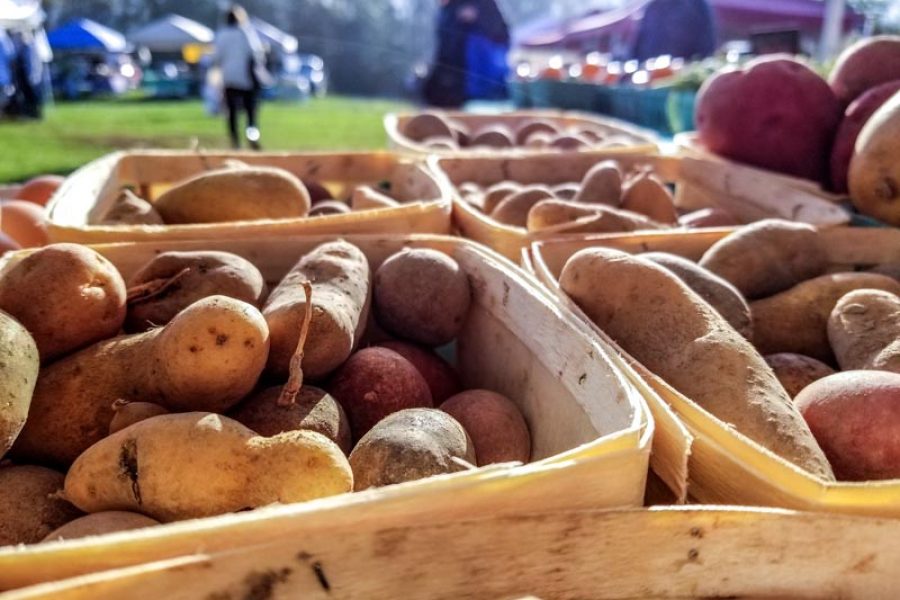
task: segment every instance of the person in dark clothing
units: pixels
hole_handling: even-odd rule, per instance
[[[631,58],[642,61],[662,55],[692,59],[704,58],[714,54],[716,46],[716,37],[713,13],[707,0],[654,0],[646,8]]]

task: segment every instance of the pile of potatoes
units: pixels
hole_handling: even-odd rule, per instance
[[[537,234],[610,233],[685,227],[690,228],[739,225],[737,219],[722,208],[710,208],[683,214],[676,207],[672,191],[654,172],[651,165],[641,165],[627,170],[617,160],[604,160],[593,166],[580,181],[551,185],[534,184],[526,185],[511,181],[504,181],[485,187],[473,182],[462,183],[458,188],[463,201],[499,224]]]
[[[570,256],[559,278],[562,289],[625,350],[671,386],[744,435],[805,470],[825,480],[860,481],[900,478],[900,269],[897,265],[867,265],[865,269],[830,264],[819,232],[810,226],[768,219],[736,230],[710,247],[698,263],[667,253],[630,254],[607,248],[589,248]]]
[[[464,388],[457,371],[435,349],[448,350],[466,322],[472,301],[469,277],[451,257],[430,249],[403,249],[373,270],[361,249],[339,239],[310,250],[271,290],[255,265],[235,254],[207,251],[160,253],[126,282],[112,264],[90,247],[54,243],[11,264],[0,279],[0,366],[5,401],[0,408],[0,545],[74,538],[329,496],[464,470],[491,463],[531,460],[531,438],[527,422],[513,401],[491,390]]]
[[[312,179],[302,180],[288,170],[267,166],[252,166],[237,160],[228,160],[223,167],[202,172],[175,184],[153,201],[139,197],[132,189],[124,188],[110,207],[94,224],[103,225],[166,225],[216,223],[270,219],[287,219],[345,214],[352,212],[401,206],[402,202],[390,195],[390,182],[355,186],[346,198],[336,198],[326,186]]]
[[[434,151],[455,151],[463,149],[491,150],[521,148],[536,150],[552,150],[571,151],[591,149],[624,147],[648,142],[623,133],[612,133],[598,126],[583,125],[577,126],[567,126],[553,120],[537,117],[523,120],[514,126],[510,126],[505,119],[498,118],[496,122],[488,124],[474,130],[461,121],[441,113],[428,111],[418,114],[405,122],[400,133],[409,140]]]

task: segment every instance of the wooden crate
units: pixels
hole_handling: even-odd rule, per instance
[[[446,184],[434,177],[421,162],[385,152],[329,154],[265,153],[217,153],[159,150],[118,152],[108,155],[86,165],[68,178],[48,205],[48,232],[51,242],[104,243],[135,241],[187,239],[217,239],[290,234],[299,235],[374,233],[429,233],[442,234],[450,232],[451,192]],[[321,217],[217,223],[150,226],[146,225],[98,225],[94,223],[106,213],[124,186],[133,186],[138,194],[151,202],[175,182],[218,166],[231,157],[253,165],[266,165],[283,168],[304,179],[320,182],[333,189],[344,190],[360,184],[369,184],[384,180],[392,183],[392,192],[403,204],[397,207]]]
[[[477,114],[462,112],[441,112],[447,117],[463,124],[475,132],[492,125],[503,125],[514,131],[526,121],[534,119],[547,120],[563,128],[582,127],[598,130],[621,139],[629,146],[617,148],[618,152],[636,152],[645,153],[658,151],[659,139],[655,133],[615,119],[584,113],[569,111],[537,110],[525,110],[498,114]],[[418,113],[390,113],[384,117],[384,124],[391,147],[397,150],[423,155],[460,156],[471,155],[495,155],[499,153],[525,155],[537,153],[527,148],[511,148],[506,150],[465,148],[458,150],[435,150],[407,137],[402,133],[408,121]]]
[[[452,255],[469,276],[473,291],[472,308],[456,344],[457,365],[465,386],[493,389],[515,400],[532,430],[533,462],[523,466],[494,467],[312,502],[188,522],[111,536],[28,547],[0,549],[0,590],[199,552],[215,552],[270,542],[274,531],[300,541],[312,523],[328,521],[333,510],[349,516],[359,512],[376,519],[391,507],[403,506],[395,516],[404,526],[474,515],[507,515],[525,510],[592,509],[599,507],[633,507],[642,505],[654,426],[640,390],[621,373],[571,312],[511,263],[473,243],[457,238],[438,236],[344,236],[366,253],[373,268],[404,247],[429,247]],[[170,250],[217,250],[234,252],[257,264],[268,283],[276,283],[304,254],[332,236],[203,241],[176,241],[94,246],[128,277],[158,253]],[[29,253],[23,251],[6,256],[5,269]]]
[[[856,600],[897,597],[896,565],[900,559],[900,521],[765,509],[694,507],[622,511],[539,512],[508,516],[477,514],[410,524],[403,513],[404,503],[384,498],[375,516],[347,507],[311,516],[302,536],[279,530],[270,522],[270,537],[260,543],[225,551],[187,553],[167,560],[26,589],[7,595],[8,600],[134,600],[219,598],[388,599],[413,598],[425,600],[470,598],[619,599],[654,598],[838,598]]]
[[[623,357],[641,374],[657,394],[648,398],[651,404],[671,406],[693,436],[688,466],[688,494],[701,502],[781,507],[876,516],[900,517],[900,480],[855,483],[822,481],[796,467],[739,433],[675,390],[626,353],[585,315],[560,289],[558,279],[566,260],[582,248],[607,247],[634,253],[653,251],[669,252],[697,261],[710,246],[730,233],[732,229],[711,229],[695,232],[594,236],[579,240],[548,240],[532,244],[529,264],[535,275],[569,307],[585,321],[607,348]],[[891,229],[834,228],[822,231],[829,260],[836,267],[867,266],[893,261],[900,255],[900,231]],[[664,421],[657,421],[657,429],[663,429],[669,425]]]
[[[841,208],[805,190],[795,188],[756,170],[706,159],[611,151],[600,151],[565,155],[557,153],[514,158],[500,156],[431,158],[429,162],[433,171],[446,178],[454,189],[454,222],[462,235],[486,245],[513,260],[519,260],[522,250],[535,241],[555,236],[551,233],[529,233],[523,229],[499,223],[462,200],[457,186],[469,180],[485,187],[508,179],[523,184],[543,184],[552,185],[581,180],[591,167],[604,160],[615,159],[627,168],[643,165],[652,167],[659,177],[676,188],[676,203],[686,196],[681,190],[686,186],[693,190],[702,190],[705,195],[715,199],[715,206],[727,209],[743,222],[748,223],[765,218],[774,217],[806,222],[822,226],[840,225],[848,222],[849,214]],[[585,234],[573,234],[565,237],[582,239]]]

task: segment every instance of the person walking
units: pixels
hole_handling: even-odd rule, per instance
[[[226,12],[226,25],[217,33],[212,64],[220,68],[223,83],[229,133],[232,147],[238,149],[241,145],[239,131],[239,112],[242,108],[248,120],[245,135],[251,149],[257,150],[261,149],[260,141],[261,136],[257,122],[259,96],[261,89],[270,83],[270,77],[265,67],[265,52],[257,34],[250,22],[246,11],[240,5],[234,5]]]

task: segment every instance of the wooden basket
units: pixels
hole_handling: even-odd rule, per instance
[[[470,278],[473,290],[472,308],[457,342],[457,365],[466,386],[493,389],[516,401],[532,429],[533,462],[523,466],[493,467],[306,503],[163,526],[116,536],[0,550],[0,590],[198,552],[215,552],[272,541],[272,531],[301,541],[312,524],[330,521],[329,512],[348,506],[375,519],[387,509],[382,507],[382,498],[403,506],[398,523],[412,524],[467,515],[501,515],[524,511],[638,506],[642,505],[654,426],[641,393],[621,374],[580,322],[518,268],[478,245],[461,239],[439,236],[344,236],[366,253],[373,268],[403,247],[428,247],[453,255]],[[235,252],[256,264],[268,282],[276,284],[304,253],[332,237],[272,238],[252,240],[184,241],[94,246],[128,277],[159,252],[171,250],[215,250]],[[6,259],[6,269],[28,253],[21,250]]]
[[[519,260],[522,250],[532,242],[553,236],[547,233],[529,233],[522,229],[499,223],[462,200],[458,190],[460,184],[470,181],[486,187],[508,179],[523,184],[543,184],[552,185],[581,180],[591,167],[602,160],[615,159],[627,168],[643,165],[650,166],[661,179],[676,186],[676,203],[686,196],[681,190],[686,186],[715,198],[715,205],[727,209],[743,222],[748,223],[770,217],[778,217],[824,226],[840,225],[848,222],[850,216],[843,209],[807,191],[788,186],[779,180],[745,167],[704,159],[662,156],[646,153],[623,153],[616,151],[599,151],[588,153],[566,154],[545,154],[514,158],[498,156],[459,158],[431,158],[429,163],[433,171],[446,178],[454,189],[454,222],[464,236],[486,245],[513,260]],[[580,239],[586,234],[572,234],[564,237]]]
[[[259,153],[205,153],[161,150],[116,152],[88,164],[67,178],[48,206],[48,234],[51,242],[104,243],[131,241],[190,239],[219,239],[290,234],[307,235],[372,233],[450,233],[451,193],[447,185],[433,176],[422,163],[386,152],[333,154]],[[311,218],[245,221],[223,223],[149,226],[145,225],[97,225],[91,223],[106,213],[124,186],[133,186],[139,195],[151,201],[175,182],[209,169],[220,167],[228,158],[235,158],[252,165],[265,165],[283,168],[304,179],[317,181],[332,187],[345,187],[385,180],[392,184],[392,194],[405,203],[398,207]]]
[[[17,198],[20,191],[21,191],[22,187],[21,185],[0,185],[0,199],[13,199]]]
[[[711,229],[684,233],[650,233],[625,236],[595,236],[579,240],[549,240],[535,243],[531,248],[530,265],[539,279],[549,288],[555,291],[565,304],[583,319],[605,344],[631,363],[658,395],[647,397],[651,404],[663,403],[671,406],[693,436],[688,469],[688,494],[701,502],[780,507],[892,517],[900,517],[900,480],[855,483],[822,481],[794,466],[736,431],[675,390],[626,353],[585,315],[561,290],[558,279],[566,260],[581,249],[592,247],[609,247],[633,253],[652,251],[670,252],[697,261],[713,243],[731,233],[731,229]],[[822,231],[830,262],[839,267],[873,265],[894,260],[900,255],[900,231],[889,229],[834,228]],[[665,421],[657,421],[657,430],[669,426]]]
[[[293,517],[290,529],[279,529],[280,519],[274,514],[255,526],[268,529],[269,536],[233,550],[188,552],[166,560],[25,589],[5,596],[9,600],[159,600],[290,598],[310,599],[359,598],[385,599],[542,598],[634,599],[639,598],[836,598],[856,600],[897,597],[896,566],[900,560],[900,521],[763,509],[712,507],[661,508],[648,510],[535,513],[512,516],[466,514],[444,519],[412,519],[404,512],[412,507],[402,498],[382,498],[372,515],[349,504]],[[176,526],[168,532],[172,538],[192,534],[187,526]],[[295,525],[305,519],[306,525],[298,531]]]
[[[445,116],[466,126],[473,132],[492,125],[503,125],[514,131],[526,121],[536,119],[547,120],[563,128],[576,127],[584,127],[599,130],[605,133],[619,137],[629,145],[623,148],[616,148],[617,152],[635,152],[646,153],[658,151],[659,138],[652,132],[635,126],[624,121],[578,112],[543,110],[529,110],[497,114],[475,114],[463,112],[441,112]],[[408,121],[418,113],[406,113],[398,114],[390,113],[385,116],[384,123],[391,147],[397,150],[422,155],[459,156],[510,154],[524,155],[540,153],[529,148],[511,148],[506,150],[484,149],[435,150],[407,137],[402,133]]]

